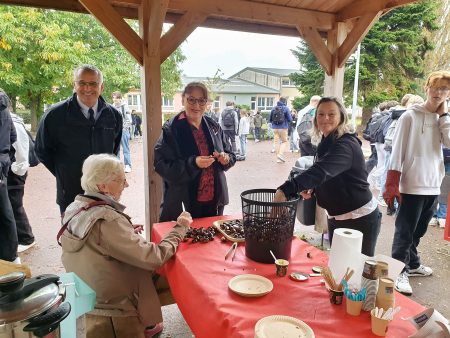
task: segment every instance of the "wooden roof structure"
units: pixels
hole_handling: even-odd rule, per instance
[[[153,168],[153,147],[159,136],[162,122],[161,108],[160,65],[197,27],[207,27],[250,32],[288,36],[298,36],[306,41],[327,75],[324,88],[325,95],[342,96],[344,67],[345,63],[361,41],[380,16],[393,9],[417,1],[414,0],[228,0],[0,0],[0,3],[85,13],[90,13],[106,28],[143,67],[142,76],[142,91],[145,115],[144,116],[144,157],[145,169],[146,225],[148,229],[158,218],[161,195],[161,180]],[[139,20],[140,33],[138,35],[127,23],[124,18],[131,18]],[[162,26],[164,22],[175,24],[162,36]]]

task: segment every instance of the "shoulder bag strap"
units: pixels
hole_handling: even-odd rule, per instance
[[[69,223],[72,219],[82,211],[84,211],[96,206],[103,205],[109,205],[109,203],[105,201],[100,201],[94,201],[81,208],[76,211],[76,213],[65,222],[60,229],[57,234],[57,242],[61,247],[61,243],[60,238],[65,230],[66,230]]]

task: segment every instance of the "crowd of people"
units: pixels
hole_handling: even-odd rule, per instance
[[[274,136],[274,150],[276,163],[286,163],[285,152],[289,149],[304,156],[313,156],[312,166],[298,175],[294,175],[276,189],[274,202],[282,202],[299,193],[305,200],[315,196],[318,205],[326,210],[330,244],[335,228],[355,228],[363,233],[362,253],[373,257],[380,231],[382,214],[378,206],[388,207],[388,214],[396,215],[392,257],[406,264],[394,287],[403,294],[413,294],[408,277],[432,275],[432,269],[421,263],[417,248],[430,222],[444,220],[446,211],[446,198],[439,198],[442,184],[450,185],[444,178],[450,167],[450,118],[447,101],[450,97],[450,71],[434,72],[429,76],[424,87],[426,98],[410,94],[405,95],[399,103],[394,101],[384,102],[377,107],[362,136],[371,142],[372,155],[366,161],[361,147],[362,141],[349,125],[346,109],[339,98],[312,96],[308,105],[298,112],[289,108],[287,98],[281,97],[265,121],[260,111],[251,112],[228,101],[223,111],[211,110],[208,89],[202,82],[188,83],[182,94],[183,110],[163,124],[160,136],[154,147],[154,168],[164,181],[159,221],[176,221],[173,228],[159,244],[148,242],[141,237],[142,225],[133,223],[120,200],[123,190],[129,186],[125,175],[132,170],[129,142],[135,135],[141,135],[141,117],[128,109],[120,92],[113,92],[111,105],[101,96],[104,87],[102,72],[93,65],[82,65],[73,71],[73,96],[49,108],[40,121],[35,144],[19,116],[11,113],[11,103],[5,92],[0,92],[0,222],[1,228],[0,259],[20,263],[17,253],[33,245],[35,239],[22,202],[28,167],[36,164],[33,153],[56,178],[57,192],[56,201],[59,206],[63,226],[59,235],[63,251],[62,261],[66,270],[75,272],[97,292],[96,307],[113,308],[140,317],[146,338],[152,337],[163,330],[161,310],[153,281],[159,276],[154,272],[174,255],[193,218],[223,215],[225,206],[229,203],[228,188],[225,172],[247,156],[248,135],[253,134],[256,143],[262,141],[262,127],[267,121]],[[120,147],[123,151],[123,162],[120,158]]]

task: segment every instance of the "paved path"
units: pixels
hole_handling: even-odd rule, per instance
[[[30,266],[34,275],[45,273],[57,273],[64,272],[60,258],[61,250],[57,243],[55,238],[60,225],[59,210],[55,202],[56,191],[54,178],[42,164],[30,170],[25,192],[25,207],[31,221],[37,241],[37,245],[21,255],[22,261]],[[286,153],[286,163],[278,165],[274,154],[270,153],[271,142],[267,141],[256,143],[249,141],[247,161],[238,162],[227,174],[228,183],[230,192],[230,204],[225,209],[226,214],[241,213],[240,193],[246,189],[263,188],[274,188],[284,182],[299,155],[295,153]],[[450,257],[438,253],[438,249],[450,251],[450,243],[443,240],[443,230],[431,226],[419,247],[424,264],[431,266],[434,270],[433,276],[426,278],[411,278],[414,294],[412,298],[423,305],[436,308],[445,316],[450,318],[450,305],[448,301],[450,273]],[[122,202],[129,207],[125,210],[132,218],[135,223],[142,223],[144,219],[143,162],[142,140],[133,140],[131,145],[133,172],[127,175],[127,179],[130,185],[123,193]],[[382,227],[377,246],[377,253],[390,254],[394,225],[394,218],[385,214],[385,208],[381,208],[383,212]],[[310,232],[310,227],[302,227],[303,230]]]

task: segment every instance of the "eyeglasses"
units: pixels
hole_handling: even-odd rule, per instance
[[[441,87],[430,87],[430,89],[432,89],[434,91],[438,92],[442,92],[444,93],[450,91],[450,88],[448,87],[443,86]]]
[[[86,82],[82,80],[78,80],[80,81],[74,81],[76,82],[78,86],[83,87],[87,87],[85,86],[93,88],[94,87],[98,87],[99,85],[99,83],[97,82]]]
[[[197,98],[199,99],[189,96],[186,100],[190,105],[194,105],[198,103],[201,106],[205,106],[208,101],[207,99],[203,98]]]

